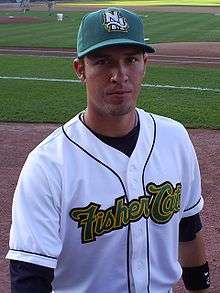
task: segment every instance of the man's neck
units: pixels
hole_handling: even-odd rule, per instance
[[[99,134],[110,137],[119,137],[124,136],[130,132],[136,125],[138,120],[136,110],[133,111],[125,115],[117,116],[100,116],[96,114],[94,116],[86,110],[83,116],[83,120],[84,122],[90,129]]]

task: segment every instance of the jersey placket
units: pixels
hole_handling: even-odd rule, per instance
[[[143,122],[141,125],[139,136],[136,147],[133,152],[131,157],[130,157],[127,169],[127,185],[129,202],[133,199],[137,199],[143,196],[147,197],[145,187],[147,183],[146,172],[154,147],[156,135],[156,127],[154,119],[150,114],[146,123],[147,127],[143,127]],[[144,293],[142,292],[150,293],[150,263],[149,244],[150,242],[148,230],[148,218],[146,219],[143,214],[140,219],[130,224],[131,245],[130,248],[130,267],[131,279],[133,282],[131,288],[134,288],[134,293]],[[142,121],[142,113],[139,112],[140,121]]]
[[[146,222],[146,218],[142,218],[138,221],[130,223],[130,251],[129,249],[130,255],[130,272],[132,284],[131,283],[131,288],[133,288],[132,292],[138,293],[139,292],[147,292],[148,277],[147,262],[147,243]],[[127,184],[129,203],[132,199],[136,199],[144,194],[143,193],[141,182],[141,177],[142,173],[140,169],[137,164],[133,161],[128,165],[127,176]],[[147,280],[144,283],[143,280]]]

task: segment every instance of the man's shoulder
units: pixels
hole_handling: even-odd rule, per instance
[[[169,137],[177,138],[188,139],[188,133],[186,129],[182,123],[171,118],[152,113],[147,112],[143,110],[138,110],[139,116],[141,117],[141,121],[145,124],[145,120],[146,122],[146,126],[150,120],[154,125],[154,126],[156,133],[168,138]]]
[[[149,119],[153,120],[157,126],[169,128],[176,128],[185,129],[185,128],[182,123],[169,117],[164,116],[148,112],[145,111],[141,109],[137,109],[138,112],[141,117],[148,120]]]
[[[173,118],[163,116],[155,114],[152,114],[152,115],[154,118],[156,122],[158,127],[162,127],[172,130],[170,129],[176,130],[174,129],[179,130],[185,131],[185,128],[183,124],[178,121],[173,119]]]
[[[55,150],[60,148],[61,145],[63,145],[66,139],[64,130],[64,128],[66,132],[70,128],[72,129],[77,128],[78,123],[80,122],[79,117],[79,115],[77,115],[63,125],[58,126],[58,127],[43,140],[36,146],[32,152],[33,153],[39,153],[55,151]]]

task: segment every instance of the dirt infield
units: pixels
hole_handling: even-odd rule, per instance
[[[153,44],[156,50],[156,54],[149,54],[149,60],[150,64],[162,64],[166,65],[203,67],[216,68],[220,68],[220,42],[212,43],[207,42],[201,43],[185,43],[169,43]],[[11,47],[0,47],[0,55],[19,55],[40,56],[44,56],[67,57],[73,58],[77,55],[75,49],[53,48],[45,48]]]
[[[42,18],[38,17],[22,16],[0,16],[0,24],[16,24],[27,23],[25,24],[38,23],[44,22],[46,21]]]

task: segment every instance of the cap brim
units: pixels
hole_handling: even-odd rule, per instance
[[[81,58],[88,54],[93,52],[98,49],[114,46],[126,45],[130,45],[137,46],[143,48],[144,51],[148,53],[154,53],[155,51],[155,49],[147,44],[139,42],[135,42],[134,40],[122,39],[112,39],[102,42],[90,47],[87,49],[81,52],[78,52],[78,58]]]

